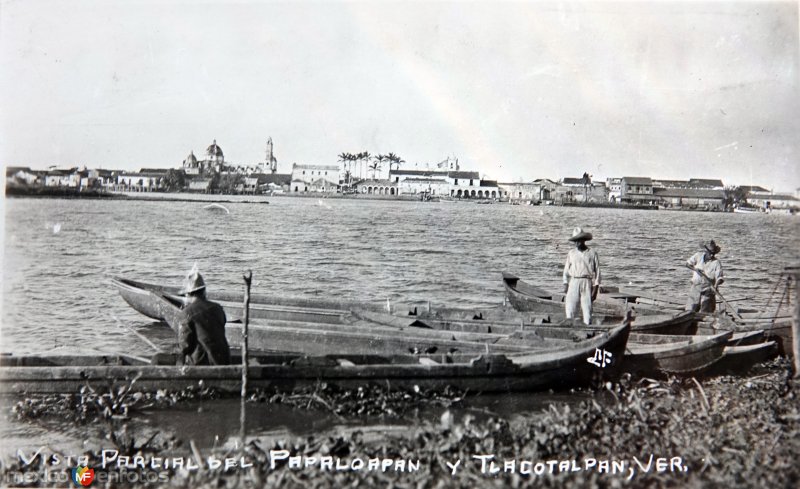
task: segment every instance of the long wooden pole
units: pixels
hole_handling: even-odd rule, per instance
[[[248,337],[249,315],[250,292],[252,277],[252,271],[249,269],[243,277],[245,284],[244,307],[242,334],[242,346],[241,350],[242,362],[242,381],[241,396],[240,419],[240,432],[243,450],[246,442],[246,401],[248,377]]]
[[[687,264],[686,267],[702,276],[706,281],[708,281],[711,288],[723,302],[736,318],[742,319],[742,317],[728,302],[719,291],[716,286],[714,281],[709,277],[701,270],[693,267]]]
[[[793,313],[792,328],[792,345],[794,368],[794,379],[800,379],[800,286],[797,285],[800,278],[800,265],[786,267],[784,273],[788,276],[786,287],[794,287],[794,297],[795,301]]]

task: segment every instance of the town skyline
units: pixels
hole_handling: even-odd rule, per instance
[[[42,171],[50,169],[62,170],[74,168],[100,169],[111,171],[119,171],[134,174],[144,169],[182,169],[184,165],[184,158],[180,161],[171,164],[142,166],[130,169],[115,167],[111,165],[92,166],[83,164],[53,165],[5,165],[5,167],[24,167]],[[677,177],[646,174],[624,175],[620,174],[600,175],[589,174],[594,182],[605,182],[611,179],[627,177],[643,177],[666,181],[668,180],[685,181],[692,179],[711,179],[720,180],[728,187],[745,186],[764,187],[758,183],[749,183],[733,182],[721,175],[682,175]],[[457,155],[447,155],[441,160],[421,163],[410,163],[404,160],[400,166],[395,166],[393,170],[421,170],[446,171],[436,165],[454,159],[466,172],[475,170],[458,159]],[[277,159],[277,168],[276,173],[291,173],[293,165],[326,165],[339,167],[341,172],[345,172],[345,167],[340,158],[342,152],[331,162],[288,162]],[[511,183],[531,182],[542,179],[561,181],[565,179],[579,178],[582,174],[572,175],[539,175],[527,180],[520,177],[507,180],[500,180],[490,175],[479,172],[482,179]],[[265,165],[267,158],[262,158],[258,161],[245,162],[232,160],[227,157],[228,151],[214,138],[211,143],[219,146],[225,154],[225,165],[233,167],[254,169]],[[769,191],[780,194],[796,194],[800,189],[786,189],[766,187]],[[388,178],[390,169],[388,163],[383,166],[377,179],[383,179]],[[185,157],[191,154],[201,159],[207,150],[201,149],[196,151],[192,148]],[[369,181],[371,170],[367,169],[367,165],[362,165],[364,179]],[[378,154],[371,153],[368,161],[373,161]],[[272,137],[266,138],[272,143]]]
[[[145,167],[175,167],[192,150],[200,153],[212,138],[218,140],[232,163],[251,166],[262,159],[267,135],[273,137],[282,172],[297,164],[335,164],[342,150],[401,154],[409,168],[456,155],[464,166],[498,181],[575,177],[587,172],[597,179],[624,176],[648,176],[665,179],[720,178],[727,184],[758,185],[793,194],[800,185],[800,145],[797,4],[777,2],[729,3],[664,2],[655,4],[588,2],[513,4],[290,4],[213,2],[201,5],[148,2],[101,3],[83,1],[6,3],[0,19],[3,101],[1,160],[5,166],[106,168],[132,171]]]

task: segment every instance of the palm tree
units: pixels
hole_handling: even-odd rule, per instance
[[[581,183],[583,184],[584,190],[584,202],[588,202],[588,198],[587,189],[589,187],[593,187],[592,181],[591,178],[592,176],[587,173],[589,172],[584,172],[583,177],[582,175]]]
[[[390,161],[390,170],[391,172],[391,167],[393,164],[398,166],[397,167],[398,171],[399,170],[400,164],[405,162],[401,158],[392,152],[390,152],[386,157],[386,159]]]
[[[361,158],[361,153],[353,153],[352,155],[352,159],[355,168],[354,173],[355,178],[357,179],[361,176],[359,171]]]
[[[351,153],[347,153],[347,158],[349,166],[349,175],[350,179],[348,185],[352,185],[353,171],[352,172],[353,167],[353,163],[357,161],[357,157],[356,155]]]
[[[348,174],[347,169],[348,154],[345,152],[343,152],[338,155],[338,160],[341,164],[342,162],[344,178],[344,183],[347,183],[347,178]]]
[[[364,173],[365,179],[367,174],[366,170],[368,169],[369,161],[371,157],[371,155],[367,150],[360,154],[362,154],[362,160],[364,168],[365,169]]]
[[[372,158],[375,160],[375,164],[372,165],[371,168],[373,171],[373,179],[375,179],[375,173],[376,171],[380,171],[382,167],[382,163],[388,158],[384,155],[380,154],[377,155]]]
[[[375,180],[376,178],[376,172],[380,171],[381,169],[381,163],[382,159],[377,159],[377,157],[369,167],[370,170],[372,170],[372,179]]]

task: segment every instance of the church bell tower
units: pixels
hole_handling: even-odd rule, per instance
[[[266,151],[265,166],[269,168],[271,174],[275,174],[277,171],[277,161],[274,155],[273,150],[273,142],[271,137],[269,137],[266,146]]]

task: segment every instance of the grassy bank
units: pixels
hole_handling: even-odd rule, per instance
[[[789,361],[777,360],[762,366],[758,373],[747,378],[719,377],[702,381],[672,378],[664,380],[625,377],[597,392],[590,400],[569,405],[555,404],[543,412],[522,413],[511,419],[492,418],[479,421],[468,417],[457,424],[447,411],[438,423],[422,423],[404,433],[373,437],[360,432],[278,441],[270,444],[258,439],[250,439],[244,451],[232,449],[203,453],[184,444],[155,437],[145,446],[129,443],[120,452],[149,458],[180,449],[203,467],[193,470],[180,469],[164,471],[170,479],[148,483],[154,487],[432,487],[646,487],[796,487],[800,477],[796,460],[800,450],[800,405],[797,395],[798,386],[788,379]],[[296,402],[297,409],[337,410],[337,415],[355,417],[359,411],[384,412],[388,416],[404,416],[404,406],[416,406],[428,399],[446,406],[445,398],[429,393],[318,392],[275,394],[253,402]],[[208,458],[237,460],[237,467],[226,472],[220,467],[210,469],[202,462]],[[90,466],[100,467],[101,453],[90,453]],[[252,467],[240,468],[241,456]],[[38,416],[48,410],[39,404]],[[449,397],[459,400],[456,392]]]

